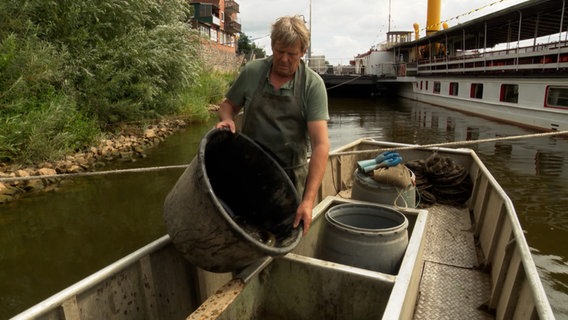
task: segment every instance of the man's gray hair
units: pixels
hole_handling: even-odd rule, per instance
[[[271,40],[271,45],[274,46],[277,41],[286,46],[294,45],[299,39],[301,46],[301,50],[304,51],[308,48],[310,41],[310,33],[305,24],[303,17],[298,15],[293,16],[285,16],[277,19],[275,23],[272,25]]]

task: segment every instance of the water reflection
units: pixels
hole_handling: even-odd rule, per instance
[[[533,254],[533,259],[538,266],[547,271],[541,273],[541,280],[547,291],[548,298],[555,311],[555,315],[557,319],[568,319],[568,308],[566,305],[566,292],[568,292],[568,262],[566,257],[551,255]]]
[[[507,142],[496,142],[495,145],[494,150],[494,154],[498,157],[502,158],[504,160],[510,160],[512,155],[513,145]]]
[[[551,152],[541,151],[537,151],[535,155],[535,171],[536,175],[549,176],[560,176],[563,171],[563,166],[565,161],[563,156]]]

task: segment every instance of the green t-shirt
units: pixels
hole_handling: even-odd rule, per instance
[[[281,88],[277,90],[269,83],[268,78],[269,72],[262,72],[267,64],[271,64],[271,59],[266,58],[252,61],[247,63],[227,93],[226,98],[236,105],[246,108],[249,104],[258,86],[261,77],[265,78],[263,90],[276,95],[289,96],[294,96],[294,79],[284,84]],[[306,121],[329,120],[327,92],[322,78],[310,68],[306,67],[305,72],[306,78],[304,91],[302,95],[303,99],[303,106],[306,117]]]

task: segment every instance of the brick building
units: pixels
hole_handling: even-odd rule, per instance
[[[233,0],[189,0],[190,4],[194,7],[194,16],[192,20],[192,27],[198,30],[205,38],[209,39],[210,45],[219,50],[225,52],[230,52],[235,53],[237,49],[238,35],[241,31],[241,25],[238,21],[237,16],[239,12],[239,4]]]

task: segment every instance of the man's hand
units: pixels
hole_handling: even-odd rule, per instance
[[[236,132],[236,127],[234,121],[230,119],[229,119],[218,122],[215,127],[216,128],[225,128],[230,129],[231,132],[234,133]]]
[[[219,120],[215,127],[218,128],[226,128],[230,129],[232,133],[236,133],[236,127],[234,121],[234,117],[240,109],[233,104],[229,99],[225,99],[220,105],[218,112]]]
[[[310,227],[312,220],[312,206],[313,204],[308,201],[302,201],[298,207],[297,209],[293,227],[296,228],[299,226],[300,221],[304,222],[303,223],[303,235],[306,235]]]

